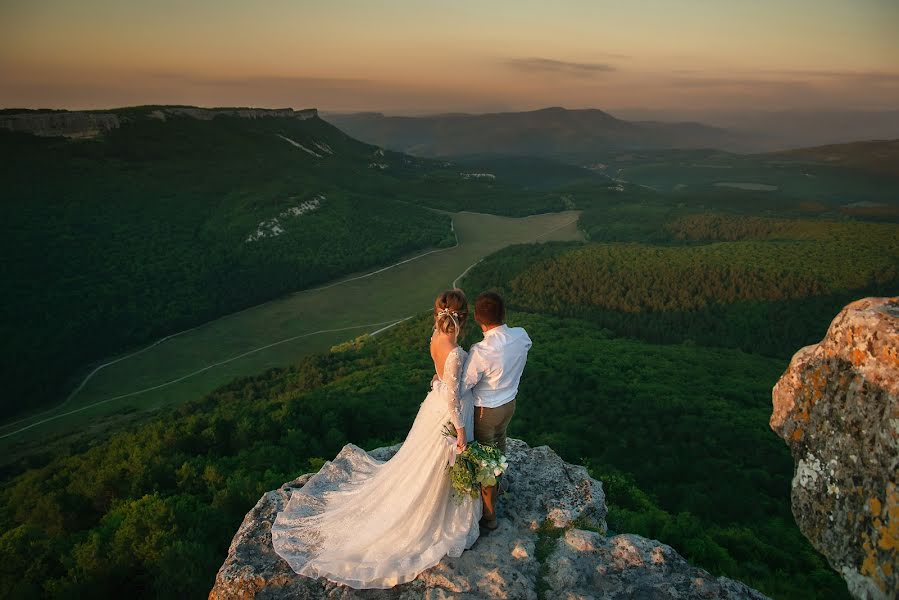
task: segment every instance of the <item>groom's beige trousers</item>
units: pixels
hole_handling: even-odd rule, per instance
[[[504,452],[506,448],[506,429],[515,411],[515,399],[496,408],[490,408],[475,406],[474,411],[474,438],[478,443],[497,447]],[[497,486],[485,487],[481,491],[483,506],[483,519],[490,522],[496,521],[496,508]]]

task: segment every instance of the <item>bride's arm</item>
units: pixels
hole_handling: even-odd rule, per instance
[[[465,431],[462,416],[462,407],[460,383],[463,367],[463,363],[460,352],[453,350],[448,358],[444,371],[444,380],[449,391],[448,398],[450,418],[457,432],[457,444],[462,450],[465,446]]]

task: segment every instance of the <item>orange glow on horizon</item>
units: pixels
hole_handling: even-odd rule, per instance
[[[443,6],[397,0],[386,7],[360,0],[333,5],[282,1],[260,3],[210,2],[178,3],[28,2],[17,0],[0,4],[0,106],[90,108],[157,103],[310,107],[333,111],[366,110],[413,112],[519,110],[555,105],[571,107],[701,109],[788,108],[814,106],[883,109],[899,105],[899,3],[876,0],[802,0],[785,7],[771,0],[735,5],[696,0],[679,3],[648,0],[638,6],[570,0],[549,7],[528,2],[455,3]]]

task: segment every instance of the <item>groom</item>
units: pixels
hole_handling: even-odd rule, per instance
[[[477,297],[475,303],[475,320],[483,330],[484,340],[471,346],[464,370],[463,388],[472,390],[474,401],[474,438],[479,444],[493,445],[505,452],[506,430],[515,410],[515,400],[520,380],[532,342],[524,329],[520,327],[509,328],[505,323],[505,306],[502,298],[497,293],[485,292]],[[483,514],[480,525],[488,530],[494,530],[498,527],[496,514],[497,486],[482,487]]]

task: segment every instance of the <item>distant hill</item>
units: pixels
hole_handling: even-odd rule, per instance
[[[597,154],[615,150],[682,148],[732,148],[741,144],[741,137],[729,131],[693,122],[624,121],[598,109],[569,110],[558,106],[534,111],[481,114],[451,114],[417,117],[388,116],[378,113],[329,114],[322,117],[356,138],[395,150],[426,157],[452,157],[485,154],[548,157],[578,163],[594,160]]]
[[[890,140],[876,140],[819,146],[773,153],[769,156],[780,157],[802,161],[824,162],[831,165],[888,175],[899,176],[899,138]]]

